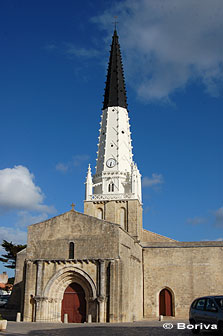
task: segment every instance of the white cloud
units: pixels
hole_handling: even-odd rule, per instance
[[[67,172],[69,168],[67,164],[62,163],[58,163],[57,165],[56,163],[56,170],[61,172],[66,173]]]
[[[223,86],[223,45],[222,41],[223,21],[223,0],[171,0],[167,1],[159,0],[125,0],[119,2],[101,15],[92,19],[111,35],[111,19],[114,15],[118,15],[118,29],[122,49],[126,57],[124,62],[129,85],[134,85],[139,97],[145,100],[169,100],[170,95],[177,89],[183,89],[188,83],[196,81],[203,84],[209,94],[216,96],[222,92]]]
[[[4,251],[4,248],[0,245],[0,257],[3,253]],[[3,244],[2,243],[2,241],[0,241],[0,244]]]
[[[27,232],[25,231],[23,231],[18,228],[14,228],[1,226],[0,229],[0,245],[2,242],[2,240],[6,240],[10,242],[12,241],[13,243],[18,244],[26,244],[27,236]]]
[[[153,173],[151,178],[149,177],[143,177],[142,182],[142,186],[145,187],[153,187],[164,183],[163,177],[162,174],[159,174]]]
[[[223,207],[220,207],[220,208],[213,212],[213,213],[215,217],[215,226],[219,227],[223,227]]]
[[[97,49],[89,48],[89,49],[81,47],[78,47],[71,43],[67,44],[66,45],[66,54],[69,56],[74,56],[81,57],[89,59],[89,58],[93,58],[98,57],[100,53]]]
[[[57,45],[53,43],[49,43],[51,44],[47,44],[45,47],[46,50],[51,51],[57,49]]]
[[[49,218],[48,214],[47,213],[33,214],[27,211],[21,211],[18,213],[19,219],[17,223],[18,226],[23,227],[33,224],[41,222]]]
[[[223,238],[219,238],[215,239],[214,240],[212,239],[204,239],[200,241],[223,241]]]
[[[205,223],[207,220],[206,218],[198,216],[197,216],[193,218],[188,218],[187,221],[188,224],[197,225]]]
[[[65,173],[74,168],[80,167],[82,164],[90,159],[90,156],[85,154],[80,154],[82,155],[77,155],[73,156],[71,160],[70,161],[65,163],[61,163],[61,162],[56,164],[56,170],[61,172]]]
[[[74,167],[78,167],[79,166],[83,164],[81,163],[83,163],[90,159],[90,156],[85,154],[81,154],[83,155],[76,155],[73,157],[73,161],[72,162]]]
[[[44,199],[44,195],[41,190],[34,182],[34,175],[30,173],[26,167],[20,165],[13,168],[6,168],[0,171],[0,211],[19,210],[34,210],[40,212],[50,213],[55,211],[54,208],[43,204]]]

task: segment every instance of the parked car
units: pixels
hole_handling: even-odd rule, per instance
[[[0,307],[2,308],[6,306],[10,297],[10,295],[3,295],[1,296],[0,297]]]
[[[191,305],[189,313],[189,321],[195,328],[191,329],[194,334],[198,334],[202,330],[208,330],[217,329],[219,333],[223,333],[223,295],[221,296],[210,296],[202,297],[195,299]]]

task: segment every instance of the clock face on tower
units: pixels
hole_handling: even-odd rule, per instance
[[[106,164],[108,168],[113,168],[116,164],[116,160],[113,158],[109,158],[106,163]]]

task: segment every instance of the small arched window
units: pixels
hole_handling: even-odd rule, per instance
[[[114,192],[114,183],[110,183],[108,186],[108,192]]]
[[[103,209],[99,208],[97,210],[97,218],[99,219],[103,219]]]
[[[75,243],[71,242],[69,244],[69,259],[74,259],[74,244]]]

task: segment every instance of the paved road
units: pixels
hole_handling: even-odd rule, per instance
[[[164,329],[162,325],[166,322],[152,321],[145,321],[141,322],[132,323],[112,324],[66,324],[44,323],[24,323],[8,322],[7,332],[0,332],[0,335],[11,336],[22,336],[26,335],[31,336],[98,336],[180,336],[193,335],[191,331],[187,329],[177,329],[177,323],[182,322],[189,323],[186,321],[173,321],[173,329]],[[208,332],[207,331],[199,334],[206,336],[216,335],[216,333]],[[171,321],[165,321],[168,323]]]

